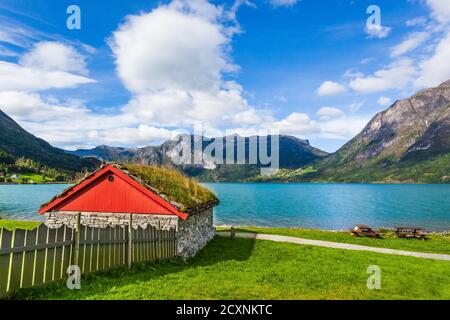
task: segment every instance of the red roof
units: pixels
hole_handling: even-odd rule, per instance
[[[107,165],[77,185],[67,190],[50,202],[41,207],[38,214],[43,214],[52,211],[79,212],[131,213],[136,214],[147,214],[176,215],[186,221],[188,214],[181,212],[168,202],[125,173],[115,166],[111,165]]]

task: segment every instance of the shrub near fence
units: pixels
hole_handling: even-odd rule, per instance
[[[16,229],[12,231],[0,228],[0,298],[20,288],[32,287],[67,278],[67,268],[71,265],[76,265],[80,267],[82,274],[104,270],[119,266],[130,265],[134,262],[156,261],[173,257],[177,255],[176,236],[174,229],[164,230],[149,226],[145,228],[139,227],[130,231],[128,226],[124,228],[119,226],[103,228],[80,226],[75,229],[63,226],[54,230],[41,224],[38,228],[31,230]]]

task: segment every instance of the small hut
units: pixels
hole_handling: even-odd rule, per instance
[[[107,164],[88,176],[77,184],[67,189],[42,206],[38,212],[46,217],[46,225],[52,228],[56,228],[65,225],[75,228],[77,217],[81,212],[81,224],[92,227],[124,226],[131,224],[133,228],[150,226],[166,230],[175,229],[178,249],[178,255],[186,258],[195,255],[215,235],[215,229],[213,225],[213,209],[219,202],[214,194],[194,181],[173,170],[165,168],[134,165]]]

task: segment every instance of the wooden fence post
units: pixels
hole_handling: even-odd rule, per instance
[[[230,231],[230,237],[231,239],[235,239],[236,237],[236,228],[233,226],[231,226]]]
[[[162,252],[161,243],[161,223],[162,222],[158,221],[158,229],[156,233],[157,241],[157,260],[160,261],[161,259],[161,250]]]
[[[77,212],[76,224],[75,235],[74,254],[74,259],[73,264],[77,266],[78,266],[79,262],[80,241],[81,237],[81,212],[79,212],[78,214]]]
[[[133,233],[132,228],[133,216],[131,213],[130,216],[128,230],[128,268],[130,268],[132,267],[133,255]]]

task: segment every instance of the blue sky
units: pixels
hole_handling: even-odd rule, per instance
[[[195,123],[202,123],[206,135],[283,133],[309,139],[311,144],[327,151],[334,151],[360,131],[370,118],[399,99],[407,97],[421,89],[434,86],[450,78],[450,11],[447,0],[400,0],[370,1],[332,0],[196,1],[48,1],[4,0],[0,5],[0,107],[29,131],[59,147],[70,149],[100,145],[139,146],[156,144],[181,132],[192,131]],[[81,30],[69,30],[66,25],[68,5],[77,4],[81,10]],[[367,8],[375,3],[380,9],[381,25],[371,29],[366,26],[368,17]]]

